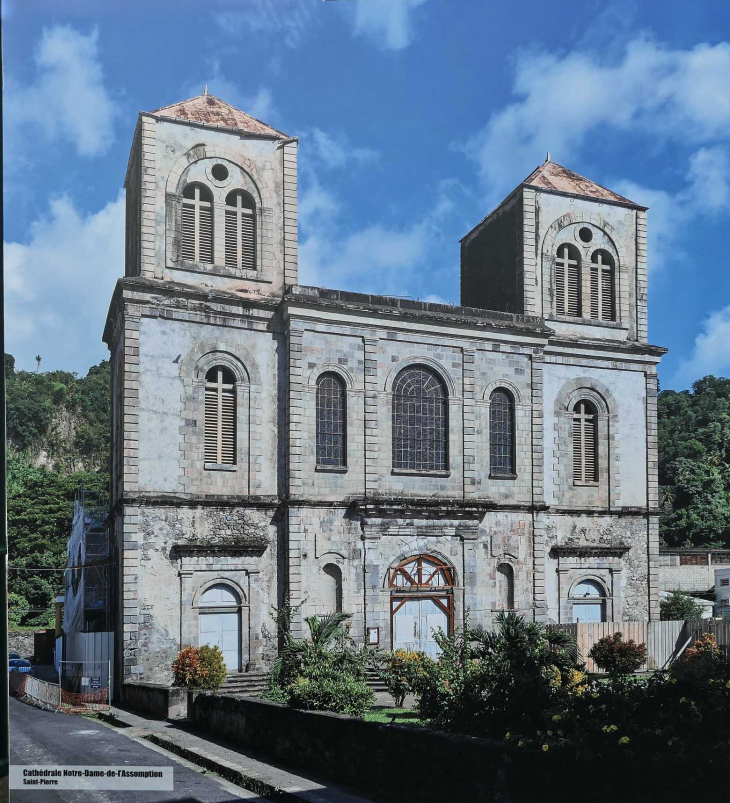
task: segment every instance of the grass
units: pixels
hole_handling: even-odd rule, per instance
[[[376,708],[369,711],[363,715],[363,720],[388,724],[408,725],[422,727],[426,724],[419,718],[419,714],[416,710],[393,708]]]

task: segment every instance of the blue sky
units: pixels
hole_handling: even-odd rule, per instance
[[[459,239],[551,152],[552,159],[650,207],[650,342],[671,348],[660,369],[662,387],[681,389],[707,373],[730,376],[730,277],[727,236],[730,220],[730,4],[722,0],[641,0],[636,2],[449,0],[157,0],[142,3],[135,0],[4,0],[5,135],[6,346],[23,369],[35,368],[35,354],[43,356],[42,369],[63,368],[81,373],[107,355],[101,334],[114,282],[123,274],[124,176],[136,115],[208,90],[300,140],[300,283],[458,302]]]

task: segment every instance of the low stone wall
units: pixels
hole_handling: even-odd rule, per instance
[[[121,688],[121,703],[122,707],[135,711],[146,713],[157,719],[184,719],[187,715],[188,689],[167,686],[162,684],[140,683],[124,683]]]
[[[17,653],[23,658],[28,658],[34,656],[34,635],[35,631],[9,631],[8,636],[8,651]]]
[[[229,740],[243,747],[256,749],[287,766],[296,767],[388,800],[418,800],[427,803],[444,803],[448,801],[535,803],[535,778],[566,778],[576,776],[571,766],[558,767],[554,756],[548,773],[547,755],[533,752],[529,755],[505,748],[503,743],[472,737],[442,733],[431,729],[379,724],[330,713],[301,711],[258,699],[226,697],[197,691],[190,695],[188,705],[189,720],[195,728]],[[540,800],[550,799],[548,789],[542,788]],[[560,781],[560,794],[565,794],[564,781]]]

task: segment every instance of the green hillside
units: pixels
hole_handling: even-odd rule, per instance
[[[13,356],[5,354],[7,403],[8,468],[9,614],[11,626],[44,626],[53,623],[53,598],[63,591],[63,570],[66,562],[66,542],[70,533],[75,492],[80,483],[89,488],[106,488],[108,484],[110,394],[109,389],[109,363],[105,361],[91,368],[84,378],[63,371],[41,372],[15,371]]]

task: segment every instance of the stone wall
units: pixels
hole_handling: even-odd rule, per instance
[[[14,631],[10,630],[8,634],[8,652],[16,652],[23,658],[28,658],[34,656],[34,631]]]

